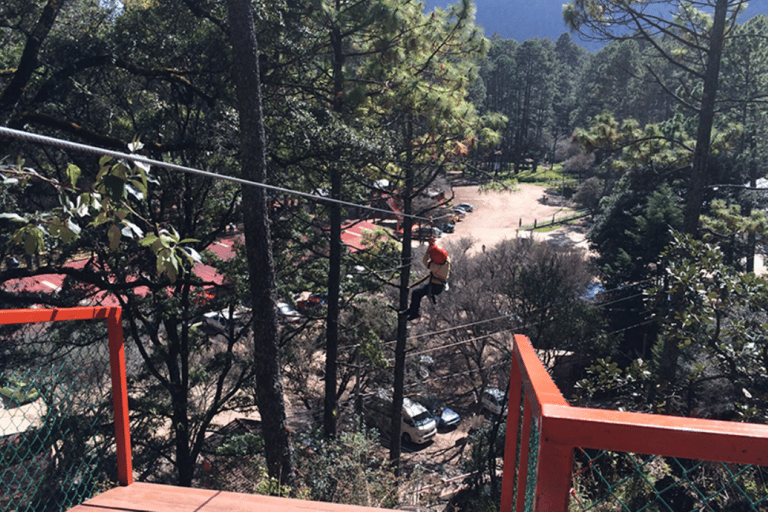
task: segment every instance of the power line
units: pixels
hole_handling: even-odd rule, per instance
[[[422,355],[444,349],[466,344],[484,339],[491,338],[499,334],[507,334],[519,328],[517,327],[513,329],[507,329],[475,337],[465,340],[463,340],[448,344],[430,348],[408,353],[407,356],[413,357],[414,356]]]
[[[504,314],[493,317],[450,327],[439,330],[426,332],[418,334],[411,335],[406,338],[409,340],[417,340],[423,338],[451,332],[460,329],[464,329],[496,321],[508,319],[513,316],[510,314]],[[601,303],[592,304],[596,307],[612,305],[644,295],[641,293]],[[489,334],[502,333],[506,333],[513,330],[536,325],[537,323],[520,326],[516,326],[512,329],[505,329]],[[381,343],[382,348],[395,344],[397,340],[389,340]],[[627,287],[626,286],[606,290],[601,293],[608,293],[621,290]],[[635,286],[652,280],[649,279],[630,284],[629,286]],[[359,344],[354,344],[348,348],[356,348]]]
[[[405,357],[411,357],[428,353],[451,347],[468,344],[484,339],[493,337],[500,334],[504,335],[537,325],[542,322],[539,321],[522,325],[517,325],[509,329],[502,329],[478,336],[474,336],[467,339],[440,346],[414,351],[410,351]],[[414,340],[423,337],[432,336],[437,334],[449,332],[456,329],[468,327],[484,323],[509,317],[511,315],[504,315],[493,318],[465,324],[458,326],[444,329],[440,331],[427,332],[420,335],[409,336],[408,339]],[[602,334],[609,335],[615,334],[648,324],[652,321],[649,319],[633,325],[613,331]],[[638,294],[603,303],[596,304],[596,306],[610,305],[627,300],[632,299],[643,294]],[[393,341],[381,343],[385,347],[396,342]],[[646,280],[636,284],[648,281]],[[598,338],[591,338],[595,340]]]
[[[139,155],[120,152],[96,147],[47,136],[40,135],[0,126],[0,135],[30,142],[55,146],[62,148],[142,163],[211,179],[226,181],[242,185],[262,188],[266,190],[303,197],[318,202],[337,204],[343,206],[358,208],[390,215],[395,212],[365,205],[349,202],[267,184],[179,165],[152,159]],[[401,213],[397,215],[423,221],[432,222],[429,218],[421,217],[414,215]]]
[[[424,379],[418,382],[406,384],[404,387],[409,388],[417,387],[426,383],[434,382],[451,379],[485,371],[500,367],[506,367],[510,362],[503,360],[496,363],[480,367],[472,368],[459,372],[453,372],[446,375]]]
[[[417,340],[421,338],[434,336],[436,335],[443,334],[460,329],[467,328],[495,321],[509,318],[512,315],[506,314],[494,317],[450,327],[435,331],[429,331],[424,333],[407,336],[407,340]],[[397,343],[397,340],[391,340],[380,343],[385,347]]]

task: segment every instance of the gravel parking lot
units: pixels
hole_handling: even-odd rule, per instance
[[[469,203],[474,206],[474,211],[456,224],[456,231],[451,234],[445,234],[442,239],[447,240],[469,237],[475,241],[474,251],[481,251],[483,246],[489,248],[501,241],[530,235],[529,231],[519,231],[520,227],[551,220],[553,216],[558,217],[566,216],[571,210],[570,205],[555,195],[546,194],[546,188],[538,185],[521,184],[516,191],[502,192],[480,192],[478,185],[453,187],[455,197],[452,204]],[[585,227],[569,225],[544,233],[533,233],[537,240],[548,240],[553,243],[586,248]]]

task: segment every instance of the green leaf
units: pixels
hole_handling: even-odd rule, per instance
[[[171,282],[175,282],[179,274],[179,270],[178,260],[172,250],[164,250],[158,254],[158,257],[156,267],[160,274],[167,274]]]
[[[44,242],[43,231],[37,227],[31,226],[25,228],[24,244],[25,252],[30,255],[36,254],[44,249]]]
[[[125,227],[123,230],[123,234],[132,238],[135,236],[138,237],[143,237],[143,230],[135,224],[127,220],[123,220],[122,223]],[[125,233],[127,229],[128,233]]]
[[[141,182],[141,186],[139,183],[136,183],[136,186],[140,188],[146,195],[148,187],[148,180],[147,176],[150,170],[150,165],[142,162],[134,162],[134,166],[139,170]]]
[[[114,200],[118,201],[124,197],[125,188],[125,184],[124,180],[118,177],[111,174],[108,174],[103,177],[102,183],[108,196]]]
[[[190,247],[183,247],[182,249],[184,253],[191,261],[195,263],[199,263],[203,261],[201,256],[197,251]]]
[[[142,187],[140,182],[135,180],[131,180],[126,186],[127,192],[138,201],[143,201],[146,196],[146,188]]]
[[[80,231],[80,227],[69,219],[66,221],[56,218],[50,221],[49,225],[49,229],[52,236],[60,238],[65,243],[69,243],[76,239]]]
[[[116,251],[119,246],[121,234],[119,227],[115,224],[110,226],[108,231],[109,247],[111,251]]]
[[[145,247],[153,245],[155,242],[159,240],[157,236],[155,234],[151,233],[150,233],[141,240],[140,244]]]
[[[97,216],[90,224],[92,226],[97,227],[111,221],[112,219],[106,213],[102,211]]]
[[[139,140],[135,139],[130,143],[128,144],[128,148],[130,152],[134,153],[134,152],[138,151],[144,147],[142,143]]]
[[[76,188],[76,184],[82,173],[79,167],[73,164],[69,164],[66,171],[67,176],[69,179],[72,188]]]
[[[70,231],[76,236],[77,236],[81,233],[82,229],[73,219],[69,218],[67,220],[67,226]]]

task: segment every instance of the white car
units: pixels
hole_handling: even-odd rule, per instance
[[[281,318],[287,321],[296,321],[301,320],[302,316],[299,312],[292,308],[288,303],[284,302],[277,302],[277,311]]]
[[[411,400],[407,397],[403,397],[401,432],[401,439],[406,443],[425,444],[437,435],[437,423],[431,413],[420,404]],[[384,390],[378,390],[370,395],[363,405],[363,412],[366,422],[376,427],[382,432],[388,432],[391,422],[392,395],[390,391]]]
[[[202,323],[203,327],[217,334],[227,334],[230,323],[235,325],[236,328],[244,325],[243,316],[246,312],[246,310],[238,309],[233,311],[230,318],[230,309],[223,309],[225,310],[208,312],[203,315]]]
[[[504,401],[504,392],[497,388],[487,388],[482,392],[480,401],[482,408],[489,411],[491,413],[497,415],[505,414],[506,412],[507,405]]]

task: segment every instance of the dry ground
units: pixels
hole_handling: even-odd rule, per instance
[[[455,195],[454,204],[467,202],[474,206],[474,211],[457,224],[455,233],[443,235],[443,240],[468,237],[476,241],[474,249],[481,252],[483,246],[489,248],[503,240],[530,236],[529,231],[519,231],[520,227],[551,220],[553,216],[558,218],[566,216],[570,210],[570,206],[557,195],[547,193],[547,189],[541,185],[521,184],[516,191],[504,192],[481,192],[477,185],[456,187],[452,188]],[[534,233],[534,237],[541,240],[549,240],[554,243],[586,248],[583,226],[565,226],[546,233]]]

